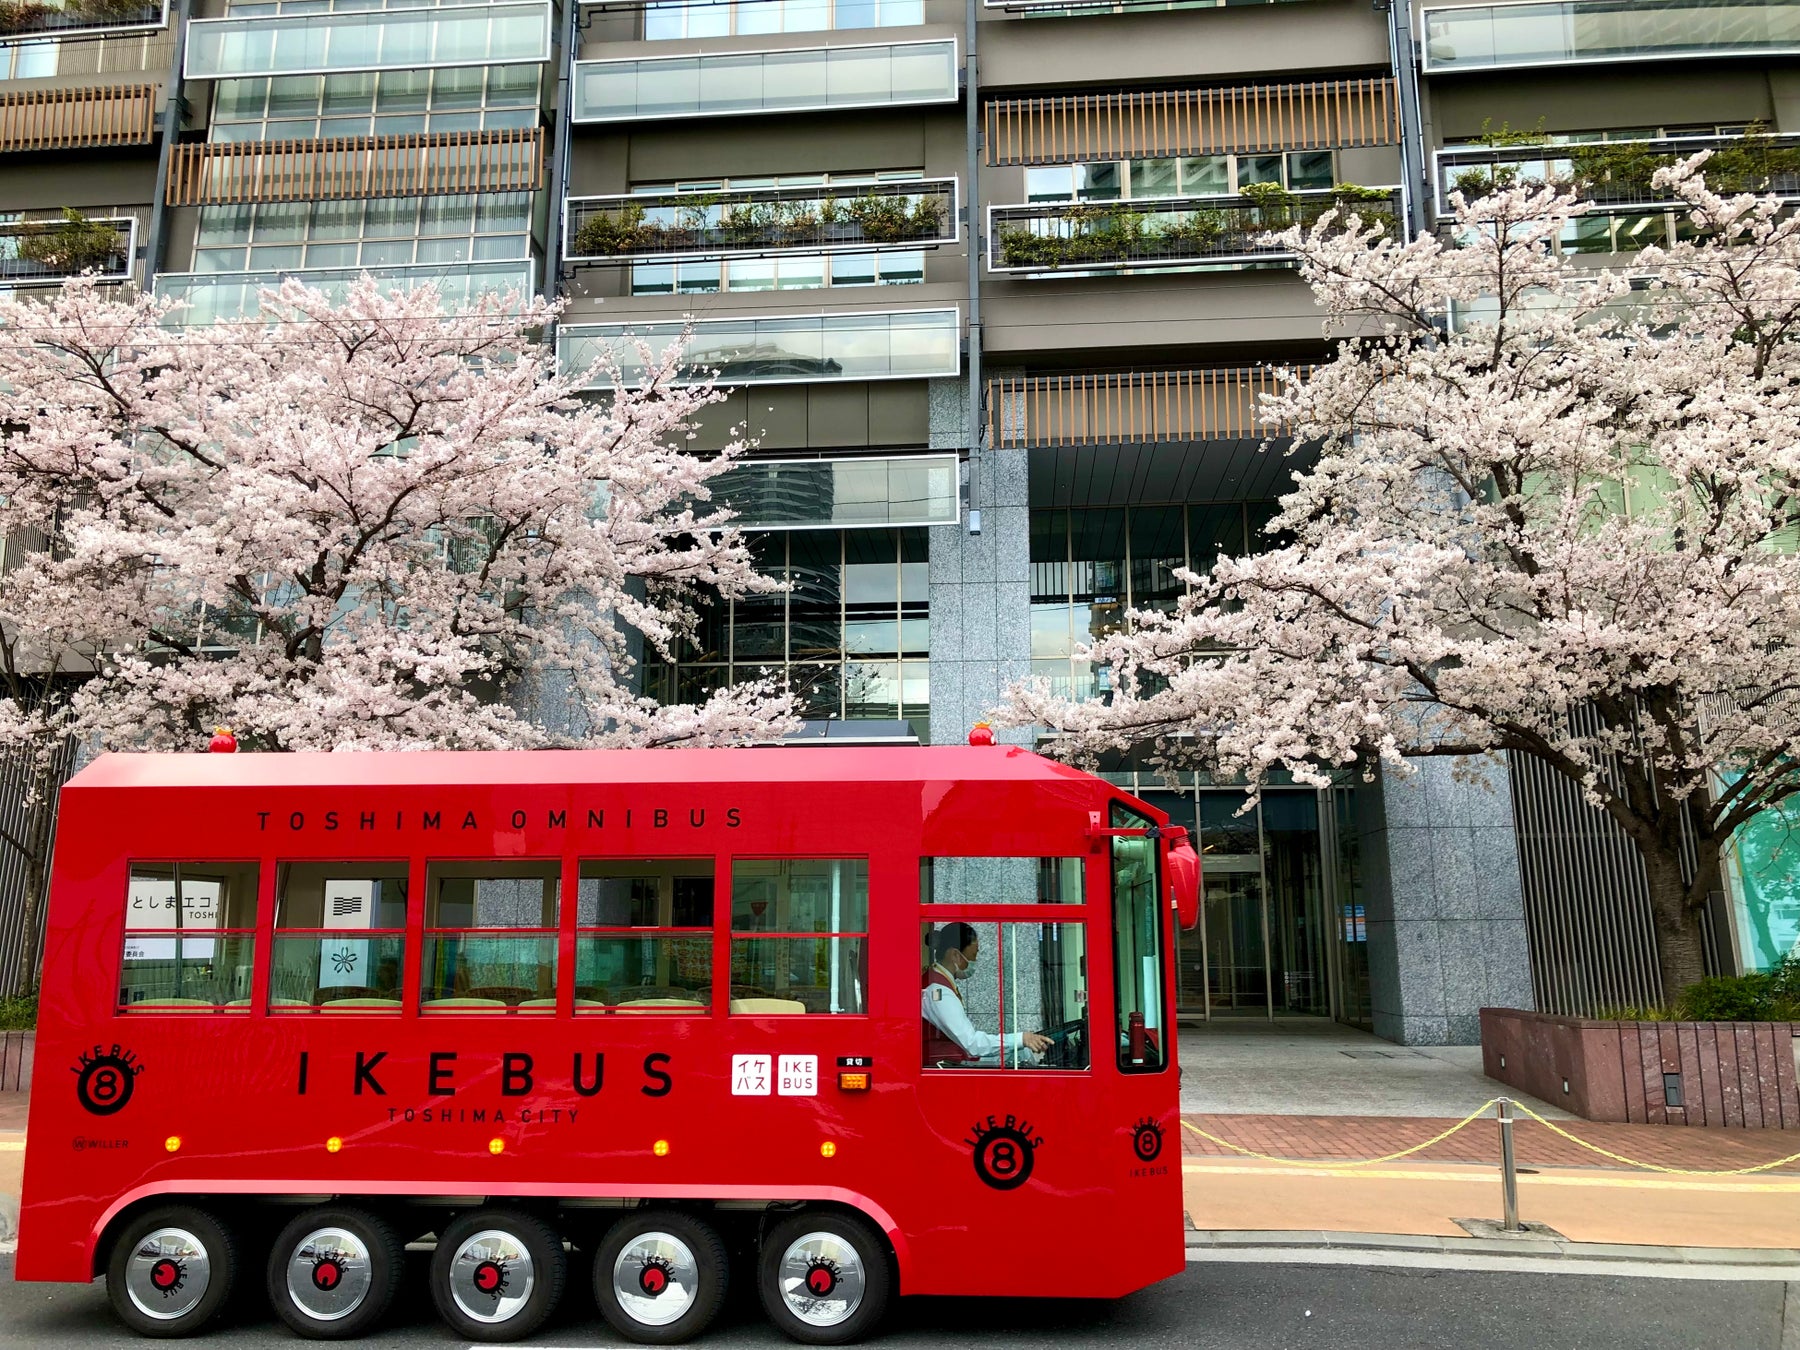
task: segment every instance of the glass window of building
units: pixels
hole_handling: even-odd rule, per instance
[[[1238,194],[1247,184],[1277,182],[1295,191],[1332,188],[1336,180],[1335,151],[1317,150],[1265,155],[1224,155],[1029,166],[1025,169],[1027,202],[1097,201],[1165,197],[1218,196]]]
[[[577,914],[575,1011],[613,1010],[637,1013],[697,1013],[707,1011],[712,999],[712,930],[714,910],[714,862],[711,858],[585,861],[580,866]]]
[[[192,270],[203,273],[393,266],[411,264],[445,264],[528,258],[530,251],[531,193],[497,193],[423,197],[209,206],[201,210]]]
[[[921,741],[929,741],[929,620],[926,533],[923,529],[800,530],[751,536],[757,569],[791,585],[787,594],[714,601],[703,607],[696,635],[678,645],[675,662],[647,660],[645,688],[662,702],[695,702],[719,687],[771,673],[801,697],[803,717],[830,720],[907,720]]]
[[[269,996],[271,1013],[309,1012],[317,1008],[333,1011],[400,1012],[404,965],[408,867],[406,863],[329,862],[291,862],[278,865],[275,926]]]
[[[1263,529],[1278,507],[1270,501],[1032,510],[1030,530],[1032,669],[1065,697],[1088,698],[1107,692],[1106,673],[1075,657],[1075,651],[1127,626],[1133,610],[1172,611],[1186,588],[1174,574],[1179,567],[1205,573],[1221,555],[1231,556],[1272,546]]]
[[[209,136],[213,141],[255,141],[528,128],[537,124],[541,74],[537,66],[521,65],[273,77],[218,81]]]
[[[702,0],[653,0],[645,6],[644,39],[650,41],[675,39],[921,25],[924,21],[924,0],[732,0],[731,4]]]
[[[118,998],[120,1012],[246,1010],[250,1007],[260,871],[256,863],[173,862],[132,864],[125,898],[126,918]]]
[[[515,861],[511,862],[432,862],[427,865],[421,1008],[429,1012],[522,1011],[552,1013],[556,994],[559,861]]]
[[[744,1015],[865,1013],[867,1006],[868,863],[861,859],[734,859],[732,863],[731,961],[730,1013]]]

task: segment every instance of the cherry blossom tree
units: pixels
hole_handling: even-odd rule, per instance
[[[1709,192],[1701,157],[1656,172],[1654,187],[1678,198],[1688,238],[1632,256],[1628,272],[1600,270],[1553,247],[1581,206],[1577,185],[1523,184],[1455,203],[1454,231],[1405,241],[1350,216],[1288,234],[1337,340],[1335,358],[1304,379],[1291,373],[1262,411],[1319,453],[1283,499],[1268,552],[1219,560],[1171,614],[1136,613],[1130,630],[1095,643],[1090,658],[1114,670],[1110,702],[1069,703],[1040,684],[1011,689],[1003,720],[1062,731],[1066,754],[1144,745],[1164,762],[1199,762],[1258,784],[1277,767],[1318,785],[1335,766],[1407,770],[1416,756],[1532,755],[1571,780],[1624,831],[1644,860],[1666,998],[1703,975],[1699,915],[1734,830],[1800,788],[1800,219],[1774,200]]]
[[[156,298],[110,299],[80,280],[47,302],[0,298],[0,525],[9,545],[0,587],[0,744],[31,764],[26,827],[3,841],[23,858],[28,907],[42,892],[58,755],[72,740],[98,748],[201,749],[215,724],[231,727],[247,750],[321,750],[722,744],[777,737],[795,724],[789,696],[763,681],[722,690],[698,706],[661,706],[632,688],[644,648],[663,653],[694,624],[693,596],[773,591],[706,486],[742,449],[702,458],[685,448],[695,414],[719,395],[677,383],[678,349],[651,361],[642,386],[587,402],[539,338],[555,309],[512,295],[446,314],[433,287],[386,295],[366,277],[338,304],[290,279],[245,320],[186,327]]]

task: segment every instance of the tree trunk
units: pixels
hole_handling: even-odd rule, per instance
[[[22,860],[24,873],[21,901],[20,961],[12,993],[19,996],[31,994],[38,986],[40,975],[40,940],[41,918],[49,876],[49,855],[56,805],[57,786],[54,775],[43,775],[33,784],[34,792],[28,802],[23,840],[28,848]]]
[[[1682,991],[1705,976],[1704,951],[1700,926],[1701,910],[1689,904],[1689,891],[1678,852],[1656,852],[1643,855],[1656,937],[1663,1003],[1672,1005]]]

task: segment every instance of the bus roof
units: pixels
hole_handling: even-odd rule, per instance
[[[862,747],[797,746],[720,749],[695,748],[599,750],[231,753],[104,753],[69,780],[64,792],[98,789],[224,788],[373,786],[630,784],[997,781],[1024,782],[1095,782],[1088,774],[1016,746]]]

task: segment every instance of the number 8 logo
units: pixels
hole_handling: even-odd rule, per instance
[[[974,1156],[975,1169],[980,1180],[992,1189],[1011,1190],[1023,1185],[1030,1178],[1034,1163],[1034,1148],[1030,1138],[1017,1129],[1001,1126],[983,1134],[976,1146]]]
[[[104,1055],[88,1063],[80,1070],[77,1086],[77,1096],[82,1106],[91,1114],[105,1116],[117,1113],[130,1101],[134,1086],[134,1076],[129,1065],[113,1055]]]

